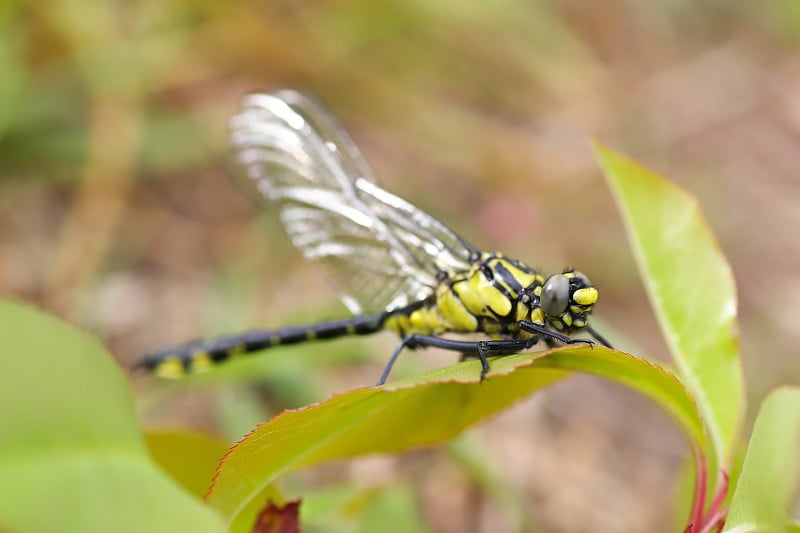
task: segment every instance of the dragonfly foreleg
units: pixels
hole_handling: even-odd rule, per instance
[[[595,345],[594,341],[583,339],[573,339],[566,335],[550,330],[545,327],[530,321],[523,320],[518,323],[520,329],[531,333],[535,333],[543,336],[545,341],[550,347],[554,346],[553,341],[558,341],[564,344],[570,345],[573,344],[586,344],[590,346]]]

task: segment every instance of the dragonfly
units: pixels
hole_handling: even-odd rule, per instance
[[[245,95],[239,111],[230,121],[232,151],[245,179],[252,182],[261,196],[274,205],[294,246],[311,262],[323,268],[352,317],[303,325],[251,331],[159,349],[144,356],[136,366],[166,378],[177,378],[204,371],[226,361],[274,347],[392,330],[401,339],[381,374],[377,385],[384,384],[403,349],[434,347],[459,353],[464,358],[477,358],[481,365],[481,381],[490,373],[489,357],[520,353],[542,341],[548,346],[595,342],[572,337],[584,331],[604,346],[612,346],[588,323],[600,293],[584,274],[570,267],[545,277],[540,271],[500,253],[481,251],[434,217],[382,187],[349,135],[323,106],[303,92],[287,89]],[[475,333],[483,335],[479,340],[462,338]]]

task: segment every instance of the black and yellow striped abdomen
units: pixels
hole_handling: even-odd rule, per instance
[[[354,335],[363,335],[382,330],[386,314],[366,315],[348,319],[323,322],[311,325],[296,326],[267,330],[258,330],[216,338],[211,340],[203,340],[167,348],[148,354],[135,366],[166,378],[178,378],[201,372],[243,354],[252,353],[273,347]]]

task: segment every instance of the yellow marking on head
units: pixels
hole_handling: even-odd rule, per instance
[[[192,373],[198,373],[206,371],[212,367],[213,363],[210,356],[207,352],[202,351],[193,353],[191,359],[190,364],[190,368]]]
[[[573,327],[576,328],[581,328],[585,327],[586,323],[586,321],[582,319],[578,319],[573,322]]]
[[[176,357],[170,357],[160,362],[154,369],[154,374],[162,378],[175,379],[184,377],[186,375],[186,371],[180,358]]]
[[[596,288],[592,287],[588,287],[577,290],[572,296],[572,300],[580,305],[585,306],[592,305],[598,301],[599,294]]]
[[[569,279],[571,279],[575,277],[575,272],[573,271],[570,271],[563,273],[563,276]]]
[[[562,322],[567,326],[571,326],[572,324],[572,316],[568,313],[567,313],[560,317]]]
[[[538,285],[534,288],[533,293],[535,296],[540,297],[541,295],[542,289],[542,285]]]

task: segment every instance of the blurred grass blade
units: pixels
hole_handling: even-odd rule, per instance
[[[542,354],[520,354],[492,360],[492,375],[485,382],[479,383],[480,365],[476,360],[437,370],[417,379],[395,383],[385,387],[356,389],[336,396],[324,402],[301,409],[282,413],[256,429],[228,453],[221,464],[208,499],[229,521],[234,520],[262,488],[288,472],[332,460],[378,453],[396,453],[413,448],[437,444],[451,439],[466,429],[538,390],[551,385],[575,371],[601,376],[640,391],[666,410],[680,424],[696,455],[706,444],[700,417],[692,398],[675,376],[660,367],[640,358],[599,347],[569,347]]]
[[[383,533],[404,533],[408,532],[425,533],[430,532],[421,515],[419,507],[421,502],[412,489],[402,486],[391,486],[372,491],[367,500],[361,515],[361,522],[357,530],[358,533],[370,533],[379,531]]]
[[[54,531],[62,532],[223,531],[217,515],[178,486],[153,463],[148,454],[134,413],[133,402],[124,374],[96,339],[28,306],[0,300],[0,434],[0,531],[29,532]]]
[[[742,470],[731,503],[725,531],[730,532],[756,531],[760,532],[785,531],[791,522],[790,507],[792,498],[799,494],[800,468],[800,387],[784,387],[771,392],[763,403],[757,418]]]
[[[388,485],[372,485],[364,486],[350,482],[332,485],[328,484],[323,488],[304,492],[300,509],[301,524],[307,531],[332,532],[346,531],[370,533],[374,532],[389,533],[401,533],[410,532],[427,533],[429,529],[421,512],[420,505],[427,503],[409,486],[404,483],[395,481]],[[231,532],[238,531],[232,526]]]
[[[727,469],[740,424],[743,410],[742,373],[736,326],[736,294],[731,270],[693,197],[657,174],[597,143],[594,148],[623,217],[639,268],[661,328],[683,380],[696,399],[708,428],[719,466]]]

